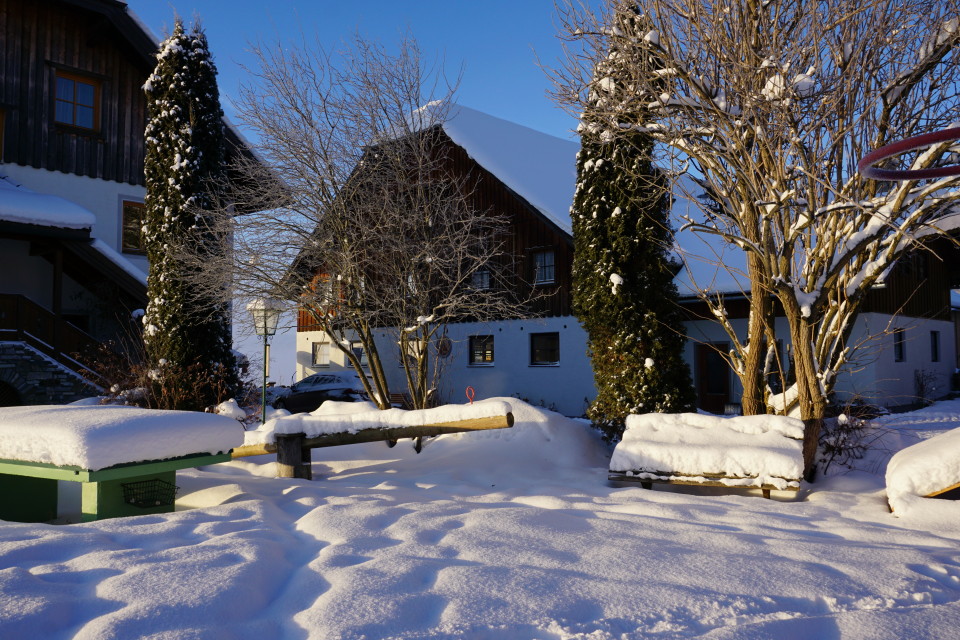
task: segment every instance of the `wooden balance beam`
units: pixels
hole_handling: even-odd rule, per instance
[[[232,458],[236,458],[276,453],[278,465],[278,477],[312,479],[311,460],[311,449],[316,448],[381,441],[394,444],[400,439],[411,438],[416,440],[415,449],[420,453],[423,438],[446,434],[506,428],[512,427],[514,423],[513,414],[508,412],[504,415],[414,426],[362,429],[355,432],[340,432],[308,438],[302,433],[277,435],[277,443],[240,446],[233,449]]]

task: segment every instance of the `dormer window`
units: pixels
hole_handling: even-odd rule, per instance
[[[98,130],[100,82],[95,79],[61,71],[57,71],[56,75],[55,92],[55,119],[57,123],[94,131]]]
[[[551,284],[555,282],[555,256],[553,248],[544,250],[537,250],[532,253],[533,265],[534,270],[533,279],[534,284]]]

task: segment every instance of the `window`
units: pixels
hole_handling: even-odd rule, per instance
[[[555,282],[555,261],[554,250],[545,250],[535,251],[532,255],[533,260],[534,274],[533,280],[534,284],[549,284]]]
[[[0,109],[0,162],[4,161],[3,160],[4,138],[5,124],[5,111],[2,109]]]
[[[469,365],[492,365],[494,362],[494,336],[490,335],[469,336]]]
[[[490,288],[491,275],[489,269],[481,269],[473,273],[471,280],[471,285],[473,289],[480,290],[485,290]]]
[[[897,328],[893,330],[894,348],[894,360],[897,362],[901,362],[905,361],[905,329],[901,328]]]
[[[97,80],[69,73],[58,71],[56,75],[55,94],[55,122],[90,130],[98,130],[99,108],[99,95],[100,85]]]
[[[144,203],[124,200],[122,204],[121,243],[122,252],[133,254],[146,255],[146,250],[142,230],[145,214],[145,208]]]
[[[359,359],[362,367],[368,366],[367,357],[361,341],[355,341],[351,343],[351,350]]]
[[[930,331],[931,362],[935,363],[940,362],[940,331]]]
[[[543,366],[558,365],[560,360],[559,339],[559,334],[556,332],[540,333],[531,334],[530,339],[531,350],[530,365]]]
[[[312,346],[313,361],[311,366],[315,367],[330,367],[330,342],[314,342]]]

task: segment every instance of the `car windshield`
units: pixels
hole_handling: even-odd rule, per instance
[[[292,385],[292,390],[297,391],[330,388],[353,388],[357,382],[347,377],[331,374],[314,374]]]

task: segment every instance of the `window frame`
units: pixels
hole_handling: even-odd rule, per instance
[[[471,277],[471,288],[478,291],[491,290],[491,271],[487,268],[481,268],[474,272]]]
[[[495,362],[495,337],[491,334],[479,334],[469,336],[468,353],[468,366],[474,366],[487,367],[494,366]],[[476,359],[477,355],[480,355],[480,360]]]
[[[355,340],[350,342],[350,349],[355,355],[359,355],[360,363],[362,368],[368,368],[369,364],[367,358],[367,354],[362,342],[357,340]]]
[[[146,256],[147,252],[142,232],[142,228],[146,213],[144,202],[125,198],[121,198],[120,207],[120,245],[121,253],[131,255]],[[139,209],[139,246],[133,247],[127,245],[127,208]]]
[[[330,359],[331,351],[330,352],[331,343],[326,340],[322,340],[318,341],[311,342],[312,362],[312,368],[329,368],[331,365]],[[325,363],[318,359],[318,347],[322,348],[326,347],[326,354]]]
[[[901,327],[893,329],[894,351],[894,362],[906,362],[905,333],[905,329]]]
[[[101,108],[103,83],[101,79],[93,76],[64,69],[55,69],[54,73],[52,97],[53,103],[53,121],[55,126],[62,127],[85,133],[99,133],[101,129]],[[93,103],[89,105],[78,102],[77,89],[77,83],[90,86],[93,91]],[[77,106],[87,108],[92,111],[90,127],[78,123],[77,112]],[[59,89],[60,79],[68,80],[74,83],[73,94],[69,100],[61,96]],[[63,103],[71,105],[72,117],[70,121],[60,120],[58,113],[58,103]]]
[[[560,335],[558,331],[552,332],[539,332],[530,334],[530,361],[529,366],[536,367],[552,367],[560,366],[561,359],[560,344]],[[541,340],[551,337],[556,340],[554,349],[556,358],[548,360],[542,358],[538,359],[537,352],[545,350],[542,345],[538,347],[535,343],[538,339]]]
[[[556,284],[556,251],[553,247],[536,248],[531,251],[531,263],[533,271],[532,278],[532,284],[536,286]],[[544,260],[541,266],[540,257],[550,256],[549,264]],[[541,267],[544,274],[549,274],[541,277]]]

